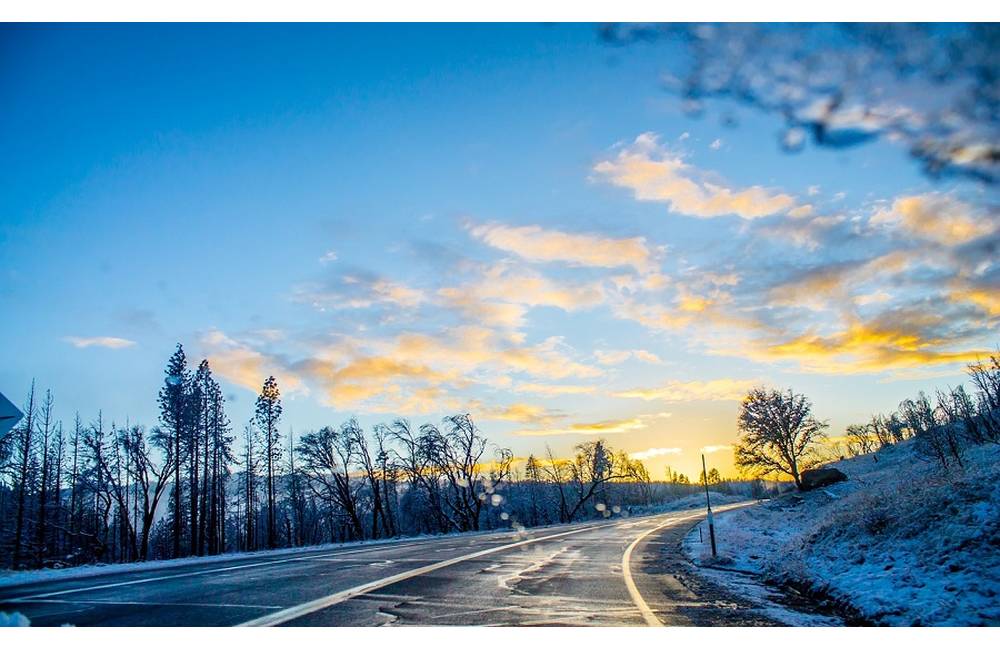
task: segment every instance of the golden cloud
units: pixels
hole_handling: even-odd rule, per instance
[[[536,429],[515,431],[512,435],[523,436],[555,436],[568,435],[599,436],[609,434],[623,433],[646,428],[648,425],[642,417],[610,420],[588,423],[577,423],[562,427],[542,429]]]
[[[525,383],[515,384],[511,390],[522,393],[530,393],[549,396],[579,394],[588,394],[596,391],[596,386],[554,384],[530,383]]]
[[[642,274],[653,270],[654,265],[653,254],[643,237],[617,239],[589,233],[581,234],[544,229],[537,225],[516,227],[495,223],[471,225],[468,230],[473,237],[493,247],[519,256],[527,260],[542,262],[564,262],[572,265],[603,268],[630,266]]]
[[[874,214],[871,220],[873,224],[886,224],[901,230],[915,237],[949,246],[965,243],[996,231],[1000,225],[995,217],[981,213],[970,205],[947,195],[938,193],[929,193],[920,195],[902,197],[895,199],[890,208],[880,210]]]
[[[238,385],[255,392],[259,391],[267,377],[273,375],[277,379],[280,389],[285,393],[299,392],[309,393],[301,376],[278,358],[265,354],[229,337],[219,330],[212,330],[202,337],[200,343],[213,371],[220,376]]]
[[[689,381],[671,380],[662,386],[644,389],[640,388],[614,393],[616,397],[673,402],[690,401],[738,401],[742,399],[755,382],[751,380],[731,379],[730,378],[706,381]]]
[[[745,219],[752,219],[787,211],[797,206],[793,196],[757,186],[735,190],[720,183],[710,181],[704,173],[684,161],[682,157],[668,151],[659,144],[657,134],[643,133],[630,145],[622,148],[614,159],[601,161],[593,167],[598,175],[614,185],[632,190],[637,200],[666,202],[672,211],[690,216],[706,218],[728,215],[737,215]]]
[[[629,453],[628,455],[631,459],[638,460],[646,460],[667,455],[672,455],[681,453],[682,449],[678,447],[672,447],[670,448],[650,448],[645,450]]]

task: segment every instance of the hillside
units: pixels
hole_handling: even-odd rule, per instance
[[[831,601],[861,620],[881,625],[1000,625],[1000,455],[1000,445],[985,445],[966,449],[963,467],[947,472],[917,454],[912,440],[881,451],[830,464],[848,475],[848,480],[825,489],[804,493],[791,493],[752,508],[719,515],[716,523],[721,556],[714,561],[721,567],[754,572],[774,584],[794,587]],[[702,566],[714,564],[705,544],[699,544],[696,530],[684,542],[689,554]],[[708,570],[714,579],[726,580],[730,573]]]

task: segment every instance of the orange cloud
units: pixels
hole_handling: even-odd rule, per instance
[[[737,401],[742,399],[755,382],[751,380],[728,379],[705,381],[687,381],[671,380],[662,386],[644,389],[634,389],[615,393],[615,397],[632,398],[647,400],[658,400],[670,402],[693,401],[701,400],[710,401]]]
[[[889,225],[918,238],[949,246],[964,243],[996,231],[1000,225],[996,218],[979,212],[970,205],[946,195],[938,193],[930,193],[903,197],[894,200],[890,208],[878,211],[871,219],[872,223]]]
[[[596,391],[596,387],[592,386],[578,385],[551,384],[527,383],[521,383],[513,386],[512,390],[517,392],[551,396],[558,395],[583,394],[592,393]]]
[[[793,196],[757,186],[736,190],[708,179],[707,175],[685,162],[681,156],[673,154],[660,145],[656,133],[643,133],[630,145],[621,149],[614,159],[599,162],[593,169],[598,175],[614,185],[632,190],[637,200],[665,202],[674,212],[695,217],[707,218],[733,214],[747,220],[787,211],[797,206]]]
[[[495,248],[515,254],[527,260],[542,262],[563,262],[578,266],[612,268],[631,266],[641,273],[653,270],[653,254],[643,237],[616,239],[594,234],[580,234],[544,229],[539,226],[514,227],[496,223],[470,226],[469,231],[472,236]]]
[[[524,436],[551,436],[570,435],[599,436],[609,434],[623,433],[646,428],[648,424],[641,418],[627,418],[629,419],[610,420],[588,423],[577,423],[562,427],[543,429],[522,430],[514,432],[513,435]]]
[[[236,384],[255,392],[259,391],[268,376],[273,375],[278,381],[279,387],[285,393],[298,392],[309,393],[300,375],[279,359],[253,349],[247,345],[229,337],[217,330],[212,330],[203,336],[200,343],[215,373]]]

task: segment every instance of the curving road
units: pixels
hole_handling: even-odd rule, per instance
[[[67,578],[0,589],[0,612],[20,611],[36,625],[140,626],[405,625],[768,625],[774,622],[691,573],[681,555],[680,539],[705,514],[700,509],[653,516],[533,529],[521,534],[506,532],[432,538],[279,553],[154,568],[142,567],[113,575]]]

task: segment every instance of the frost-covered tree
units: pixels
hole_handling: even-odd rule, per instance
[[[738,425],[742,436],[735,450],[737,468],[762,475],[774,473],[785,474],[791,477],[797,487],[801,487],[801,472],[815,462],[815,444],[822,441],[827,424],[812,417],[812,403],[803,395],[795,393],[791,390],[781,391],[759,387],[750,390],[742,402],[738,418]]]

